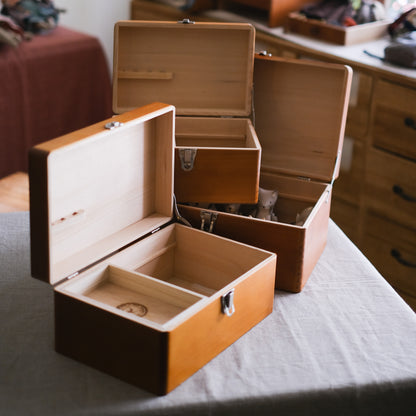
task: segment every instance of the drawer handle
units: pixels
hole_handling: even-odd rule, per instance
[[[407,267],[416,268],[416,263],[413,263],[402,258],[401,254],[398,250],[394,249],[392,249],[391,252],[391,256],[398,262],[403,265]]]
[[[406,117],[404,120],[404,124],[408,127],[412,128],[416,130],[416,125],[415,120],[409,117]]]
[[[398,185],[394,185],[392,188],[393,192],[399,196],[403,199],[410,202],[416,202],[416,198],[412,196],[405,193],[402,188]]]

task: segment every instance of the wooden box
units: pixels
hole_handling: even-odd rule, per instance
[[[301,14],[296,12],[292,12],[288,16],[285,27],[286,31],[303,35],[320,40],[342,45],[352,45],[377,39],[387,35],[387,29],[391,21],[389,20],[384,20],[347,27],[339,26],[320,21],[316,19],[310,19]]]
[[[255,32],[251,25],[235,23],[203,23],[122,21],[115,24],[114,40],[113,110],[118,113],[155,101],[165,102],[176,106],[176,139],[174,187],[177,200],[184,202],[257,202],[261,149],[251,121],[253,70]]]
[[[265,317],[272,312],[274,294],[275,254],[173,222],[174,106],[154,103],[35,147],[30,151],[30,208],[32,275],[53,285],[55,297],[55,347],[58,352],[154,393],[163,395],[173,389]]]
[[[274,211],[279,221],[271,221],[223,212],[216,212],[186,205],[180,206],[180,211],[196,228],[211,221],[210,227],[217,234],[260,247],[277,253],[278,263],[275,288],[295,292],[301,291],[320,256],[326,244],[332,187],[332,183],[338,175],[352,74],[351,68],[341,65],[282,59],[257,55],[254,70],[256,128],[262,147],[262,158],[260,184],[262,188],[278,191],[279,195]],[[312,210],[304,223],[296,226],[296,216],[310,206]]]

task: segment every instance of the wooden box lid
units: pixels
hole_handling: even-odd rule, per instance
[[[115,113],[120,113],[154,101],[166,102],[175,106],[177,115],[222,116],[250,116],[252,107],[252,87],[255,29],[248,23],[198,23],[131,21],[121,21],[116,23],[114,31],[113,94],[113,109]]]
[[[254,74],[254,95],[255,127],[262,149],[262,170],[327,182],[331,182],[338,176],[347,112],[352,73],[351,68],[343,65],[283,59],[266,56],[256,55]]]
[[[176,111],[173,106],[158,103],[154,103],[36,146],[30,150],[29,158],[32,276],[54,284],[118,250],[171,220],[173,211],[174,120]]]

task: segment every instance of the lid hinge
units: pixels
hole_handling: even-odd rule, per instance
[[[311,178],[309,177],[301,176],[297,176],[298,179],[305,181],[311,181]]]
[[[204,211],[204,210],[200,212],[201,222],[201,230],[206,231],[210,233],[212,233],[214,227],[217,219],[218,213],[214,212]]]
[[[182,170],[186,171],[190,171],[193,169],[195,161],[197,150],[198,149],[192,148],[182,148],[178,150],[179,152],[179,156]]]
[[[331,179],[330,185],[332,186],[335,180],[335,172],[337,172],[338,168],[339,163],[340,165],[341,160],[341,156],[342,152],[340,151],[338,151],[335,162],[335,164],[332,178]]]
[[[177,23],[184,24],[195,24],[195,21],[193,21],[188,18],[184,18],[184,19],[178,21]]]

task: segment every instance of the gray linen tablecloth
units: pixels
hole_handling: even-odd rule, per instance
[[[29,213],[0,214],[0,415],[11,415],[268,415],[389,415],[416,414],[416,316],[334,223],[330,222],[327,246],[303,291],[297,295],[276,291],[274,312],[167,396],[157,397],[56,353],[54,349],[53,304],[52,287],[30,277],[29,230]]]

